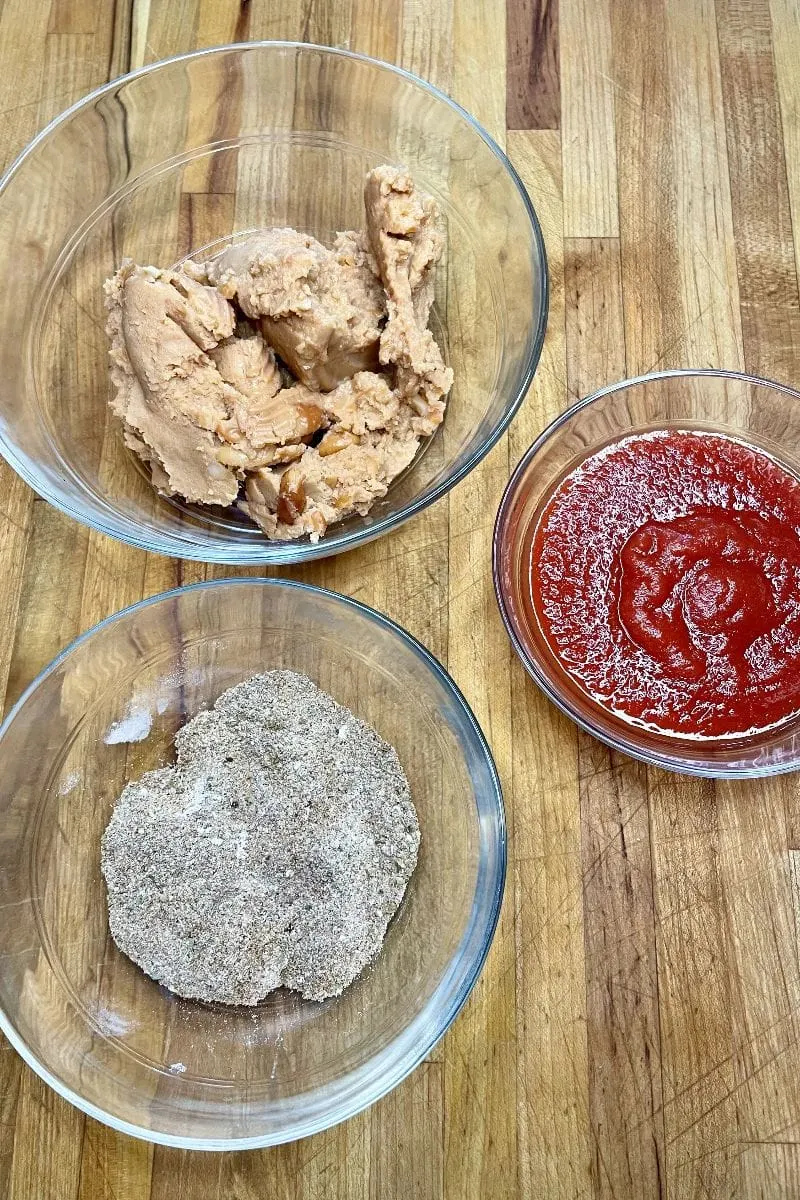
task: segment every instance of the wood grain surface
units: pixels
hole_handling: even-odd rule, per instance
[[[541,427],[570,401],[605,382],[661,366],[741,367],[796,384],[800,373],[800,8],[797,0],[508,0],[404,0],[3,0],[0,4],[0,152],[6,165],[45,121],[107,78],[177,52],[234,40],[299,39],[346,47],[397,62],[447,90],[505,144],[535,203],[547,241],[552,285],[550,323],[539,371],[519,418],[483,464],[447,498],[388,539],[287,574],[358,596],[403,624],[444,661],[468,697],[492,745],[504,785],[511,837],[509,877],[501,925],[481,980],[452,1030],[421,1067],[383,1102],[344,1125],[292,1146],[211,1157],[145,1145],[98,1125],[55,1096],[5,1043],[0,1048],[0,1194],[13,1200],[177,1200],[563,1198],[714,1200],[800,1197],[800,965],[797,920],[800,897],[800,784],[797,779],[719,786],[649,771],[581,734],[540,696],[512,654],[494,604],[490,573],[491,524],[509,471]],[[79,527],[32,494],[7,466],[0,465],[0,681],[8,707],[42,667],[77,634],[118,608],[168,587],[242,572],[154,558]],[[181,234],[189,244],[231,208],[224,179],[197,175],[183,199]]]

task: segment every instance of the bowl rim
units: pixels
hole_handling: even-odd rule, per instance
[[[429,495],[416,498],[400,509],[351,534],[345,534],[338,543],[301,541],[282,543],[267,540],[252,545],[224,544],[209,551],[182,531],[141,535],[141,525],[117,512],[107,501],[102,505],[112,513],[107,519],[100,513],[88,517],[77,504],[57,495],[47,479],[26,456],[19,453],[0,428],[0,453],[19,476],[38,494],[69,517],[116,540],[153,553],[199,561],[248,566],[268,566],[325,558],[367,543],[401,525],[443,497],[482,461],[502,436],[521,407],[538,366],[548,321],[550,290],[549,267],[541,225],[529,193],[505,151],[469,111],[435,85],[400,66],[347,49],[310,43],[269,39],[242,43],[228,43],[177,55],[145,65],[98,86],[52,119],[25,147],[0,177],[0,201],[15,175],[40,146],[77,113],[95,104],[99,99],[134,80],[176,64],[233,52],[240,54],[261,50],[293,50],[344,58],[382,69],[429,93],[450,108],[470,126],[504,168],[519,196],[533,234],[533,258],[540,268],[541,296],[538,314],[530,326],[515,392],[493,429],[459,469],[432,489]]]
[[[574,707],[549,680],[517,635],[506,600],[501,575],[500,564],[510,508],[532,461],[553,435],[579,413],[597,401],[626,389],[672,378],[723,378],[764,387],[784,393],[792,399],[800,400],[800,391],[789,385],[733,369],[719,368],[674,368],[645,373],[606,385],[579,399],[556,416],[542,431],[524,453],[514,469],[503,492],[494,525],[492,543],[492,569],[495,597],[508,636],[517,655],[527,672],[546,697],[566,716],[578,726],[611,748],[649,765],[681,774],[714,779],[740,779],[768,777],[798,771],[800,762],[748,767],[736,767],[684,759],[676,752],[647,751],[622,733],[615,737],[601,729]]]
[[[478,866],[472,909],[465,930],[440,982],[419,1013],[380,1055],[395,1046],[394,1061],[377,1074],[366,1070],[376,1057],[336,1079],[340,1091],[339,1108],[331,1119],[319,1114],[292,1119],[281,1132],[237,1138],[208,1138],[162,1133],[118,1118],[84,1098],[53,1074],[28,1046],[1,1005],[0,1030],[31,1069],[60,1096],[91,1117],[119,1131],[152,1143],[187,1149],[215,1151],[254,1149],[297,1140],[331,1127],[363,1111],[396,1087],[418,1066],[449,1029],[466,1002],[481,973],[495,934],[501,909],[507,870],[507,831],[501,783],[489,744],[466,698],[445,668],[421,642],[389,617],[361,601],[332,590],[284,578],[252,576],[206,581],[157,593],[113,613],[78,636],[39,673],[14,704],[0,726],[0,741],[36,690],[73,652],[106,628],[143,609],[190,592],[243,587],[283,588],[324,597],[353,610],[402,640],[430,671],[449,695],[486,770],[492,787],[485,797],[477,794]],[[472,943],[474,956],[455,975],[453,966]],[[320,1089],[313,1088],[303,1096],[311,1100]]]

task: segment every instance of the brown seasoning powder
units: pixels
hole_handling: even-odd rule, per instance
[[[223,692],[211,710],[200,712],[176,735],[177,764],[147,773],[124,788],[103,837],[101,863],[107,886],[110,930],[118,947],[153,978],[183,997],[234,1004],[255,1004],[277,987],[286,986],[315,1001],[339,994],[379,952],[389,922],[400,903],[416,863],[420,831],[407,780],[394,749],[373,730],[301,674],[271,670]]]

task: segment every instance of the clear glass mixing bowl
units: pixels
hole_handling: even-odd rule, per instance
[[[506,156],[471,116],[434,87],[397,68],[346,51],[289,43],[253,43],[208,50],[159,63],[104,86],[61,115],[34,140],[0,183],[0,273],[6,282],[0,299],[2,394],[0,398],[0,451],[36,492],[77,520],[150,551],[207,561],[262,565],[320,557],[363,543],[394,527],[444,494],[479,462],[507,426],[526,393],[540,354],[547,311],[547,272],[541,233],[530,199]],[[125,447],[111,413],[102,283],[126,255],[143,264],[169,265],[204,247],[217,250],[236,235],[259,227],[292,225],[327,241],[338,230],[362,226],[362,188],[366,170],[382,162],[402,163],[439,202],[447,227],[447,255],[440,269],[433,328],[456,375],[444,426],[368,516],[334,527],[318,545],[271,543],[242,517],[157,496],[136,458]]]
[[[576,403],[548,426],[523,457],[506,488],[497,517],[494,539],[494,582],[500,609],[513,644],[529,673],[546,695],[574,721],[609,745],[655,766],[701,776],[734,778],[775,774],[800,769],[800,719],[791,720],[764,734],[748,738],[701,740],[659,735],[622,720],[587,697],[560,668],[543,643],[529,599],[528,566],[525,556],[526,536],[554,485],[586,455],[633,431],[667,427],[711,429],[727,433],[766,451],[800,478],[800,392],[792,388],[735,372],[708,370],[663,371],[611,385]]]
[[[116,614],[80,638],[44,671],[13,709],[0,731],[0,861],[5,919],[0,926],[0,1027],[26,1061],[59,1093],[99,1120],[151,1141],[194,1148],[233,1149],[272,1144],[308,1135],[356,1113],[390,1090],[421,1061],[452,1022],[476,981],[493,936],[503,892],[506,848],[502,795],[490,753],[476,721],[452,680],[420,644],[379,613],[332,592],[278,580],[239,578],[171,591]],[[175,731],[229,686],[272,667],[303,671],[393,743],[409,779],[422,833],[418,865],[379,956],[340,998],[316,1004],[282,989],[251,1010],[181,1000],[158,985],[117,950],[108,933],[105,891],[100,871],[100,837],[125,782],[170,761]]]

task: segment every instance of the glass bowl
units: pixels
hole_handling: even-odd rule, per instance
[[[654,373],[606,387],[572,406],[550,424],[528,450],[514,472],[504,494],[495,525],[493,555],[494,583],[500,610],[512,643],[530,675],[553,703],[578,724],[610,746],[653,765],[700,776],[727,778],[751,777],[789,772],[800,767],[800,718],[761,735],[738,739],[700,740],[659,735],[627,723],[594,702],[573,684],[543,645],[536,620],[525,598],[528,586],[524,542],[554,484],[588,454],[631,432],[667,426],[719,430],[765,450],[800,478],[800,393],[792,388],[735,372],[716,370],[677,370]]]
[[[454,1019],[477,979],[493,936],[503,893],[507,849],[502,798],[491,754],[473,715],[448,674],[418,642],[376,611],[332,592],[275,579],[234,579],[171,591],[126,609],[87,632],[49,666],[21,698],[0,730],[0,799],[3,901],[7,917],[0,927],[0,1028],[43,1080],[90,1115],[127,1133],[164,1144],[203,1149],[240,1149],[298,1139],[347,1118],[387,1093],[426,1056]],[[418,864],[379,956],[339,998],[316,1004],[281,988],[253,1009],[183,1001],[155,983],[119,951],[110,938],[100,862],[100,837],[125,782],[171,760],[174,732],[227,688],[259,671],[276,668],[303,671],[394,744],[410,782],[422,833]]]
[[[144,549],[184,558],[251,565],[285,563],[321,557],[364,543],[397,526],[447,492],[481,460],[506,428],[526,393],[541,351],[547,312],[547,269],[540,227],[524,186],[503,152],[469,114],[432,86],[397,68],[346,51],[291,43],[252,43],[206,50],[161,62],[105,85],[59,116],[31,143],[0,183],[0,272],[7,281],[0,303],[3,392],[0,401],[0,451],[35,491],[78,521]],[[291,225],[327,241],[338,231],[363,225],[362,185],[367,170],[383,162],[405,164],[440,205],[447,228],[447,249],[438,276],[432,326],[456,375],[445,424],[368,515],[333,527],[320,542],[271,543],[240,515],[158,497],[108,409],[109,379],[102,284],[126,255],[143,264],[168,266],[203,248],[212,253],[246,230]]]

